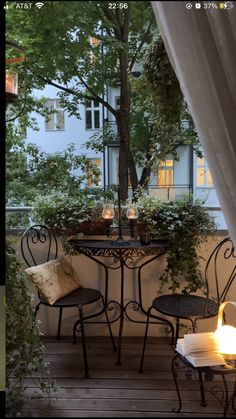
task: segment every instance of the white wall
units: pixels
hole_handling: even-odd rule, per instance
[[[80,104],[79,109],[81,120],[73,116],[69,116],[67,112],[65,112],[65,130],[45,130],[45,118],[33,112],[32,117],[35,117],[38,122],[39,131],[35,131],[31,128],[27,129],[26,143],[34,143],[41,148],[44,152],[48,153],[63,152],[70,143],[74,143],[76,147],[75,151],[78,155],[85,154],[89,158],[101,158],[101,178],[103,178],[103,166],[102,162],[103,157],[102,153],[95,153],[94,151],[82,149],[81,146],[98,130],[85,130],[85,110],[84,105]],[[39,90],[34,90],[34,95],[38,98],[43,96],[53,100],[59,97],[57,95],[58,89],[52,86],[48,86],[43,91]],[[102,110],[100,110],[100,124],[102,127]]]

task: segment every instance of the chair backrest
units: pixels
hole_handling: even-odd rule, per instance
[[[226,237],[218,243],[212,252],[206,264],[205,271],[205,276],[207,284],[208,289],[207,290],[209,296],[214,298],[218,303],[224,302],[231,287],[233,283],[236,279],[236,254],[234,246],[232,241],[230,237]]]
[[[55,234],[51,231],[45,226],[41,225],[34,225],[27,229],[24,233],[21,240],[21,252],[25,262],[29,267],[34,266],[48,262],[49,260],[56,259],[58,254],[58,245],[57,240]]]

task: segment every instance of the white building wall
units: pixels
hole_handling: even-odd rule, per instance
[[[103,179],[103,153],[96,153],[92,150],[86,150],[81,147],[97,130],[93,129],[86,130],[85,123],[85,108],[83,104],[78,105],[81,119],[74,116],[69,116],[65,110],[64,115],[64,119],[65,121],[64,130],[45,130],[45,118],[35,113],[31,116],[37,119],[39,131],[35,131],[31,128],[27,129],[26,143],[33,143],[40,147],[44,152],[48,153],[63,152],[70,143],[74,143],[76,147],[75,151],[78,155],[85,154],[89,158],[101,158],[101,178]],[[34,92],[35,97],[40,98],[43,96],[49,99],[58,99],[57,93],[60,91],[52,86],[47,86],[44,91],[36,90]],[[100,126],[102,126],[102,108],[100,105]]]

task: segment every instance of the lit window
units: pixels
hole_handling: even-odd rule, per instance
[[[173,160],[171,159],[167,159],[169,160],[162,161],[160,162],[158,174],[157,179],[158,177],[158,183],[157,181],[158,186],[172,186],[173,184],[174,171],[173,168]]]
[[[95,63],[96,59],[97,59],[96,54],[97,53],[96,48],[99,47],[101,41],[95,37],[90,37],[90,44],[92,48],[92,51],[90,51],[91,63]]]
[[[64,130],[65,128],[64,115],[64,111],[60,105],[60,100],[58,99],[51,99],[46,101],[46,107],[51,111],[55,111],[46,116],[45,121],[45,130],[53,130],[55,131],[60,130]]]
[[[205,159],[203,158],[199,158],[198,156],[197,161],[197,172],[196,181],[197,187],[213,187],[213,183],[211,175]]]
[[[91,187],[96,186],[101,186],[101,159],[90,159],[90,161],[98,170],[97,169],[95,174],[92,168],[87,172],[87,186]],[[100,171],[99,172],[99,173],[96,172]]]
[[[90,101],[86,101],[85,108],[86,118],[86,129],[99,129],[100,127],[100,105],[98,101],[94,101],[88,100]]]

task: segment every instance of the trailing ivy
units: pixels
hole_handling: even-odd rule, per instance
[[[214,234],[216,230],[215,222],[213,218],[209,213],[200,200],[193,201],[191,195],[179,201],[169,201],[163,202],[147,194],[144,194],[138,198],[136,203],[139,209],[139,221],[147,224],[154,237],[160,237],[168,240],[167,262],[165,270],[159,279],[161,284],[159,292],[161,293],[163,286],[167,285],[169,290],[173,293],[180,291],[182,293],[190,293],[197,292],[200,288],[204,293],[204,286],[205,282],[202,276],[200,268],[198,252],[201,243],[205,242],[208,236]]]
[[[27,280],[22,270],[22,263],[17,259],[15,251],[11,243],[7,240],[6,247],[6,416],[12,417],[21,416],[21,411],[25,397],[27,386],[24,379],[32,377],[35,371],[40,370],[42,374],[42,379],[37,380],[37,384],[42,391],[46,393],[50,401],[52,389],[56,390],[55,383],[50,383],[48,366],[44,363],[43,357],[45,348],[41,340],[41,334],[38,326],[38,322],[35,320],[34,311],[31,304],[31,296],[27,287]]]
[[[162,38],[158,36],[151,46],[145,61],[144,68],[145,74],[148,80],[154,88],[154,93],[158,107],[164,121],[175,124],[176,123],[181,123],[182,112],[183,108],[183,96],[180,85],[173,68],[168,58]]]

